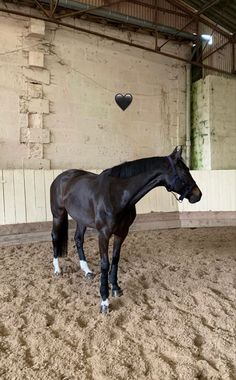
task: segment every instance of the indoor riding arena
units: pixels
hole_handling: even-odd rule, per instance
[[[236,102],[236,1],[210,0],[0,0],[0,380],[236,380]]]

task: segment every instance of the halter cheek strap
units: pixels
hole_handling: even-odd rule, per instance
[[[167,190],[172,192],[174,190],[172,190],[174,186],[175,185],[177,180],[180,180],[180,177],[179,177],[173,162],[172,158],[169,156],[167,156],[169,162],[171,166],[173,173],[173,177],[170,184],[170,190]],[[190,193],[195,186],[196,184],[194,180],[193,183],[193,184],[189,186],[186,186],[186,187],[183,192],[182,191],[179,198],[178,198],[175,196],[178,201],[182,202],[185,197]]]
[[[167,156],[167,157],[172,168],[173,173],[173,177],[171,181],[170,185],[171,189],[175,184],[177,179],[178,181],[179,177],[178,175],[172,159],[170,156]]]

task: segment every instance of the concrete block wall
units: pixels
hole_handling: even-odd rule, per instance
[[[192,167],[200,169],[211,169],[211,155],[210,132],[210,113],[209,90],[209,77],[206,77],[204,80],[202,79],[197,82],[193,84],[192,89],[192,141]]]
[[[30,51],[29,54],[29,66],[33,66],[37,67],[44,68],[44,53],[35,51]]]
[[[45,23],[40,20],[34,19],[33,21],[32,19],[29,25],[29,28],[28,33],[30,36],[43,37],[45,36]]]
[[[236,79],[231,79],[215,76],[211,76],[210,79],[211,86],[210,90],[211,98],[211,107],[212,111],[211,116],[211,157],[212,169],[236,169]]]
[[[52,167],[58,168],[69,167],[81,167],[87,169],[96,165],[101,168],[105,168],[127,160],[148,156],[168,154],[178,143],[184,143],[185,137],[185,66],[179,63],[157,55],[122,45],[86,34],[73,33],[73,39],[70,31],[59,28],[54,31],[53,48],[54,55],[47,56],[47,65],[53,78],[52,83],[46,89],[46,95],[52,102],[52,110],[45,122],[52,133],[52,144],[45,146],[46,155],[51,158]],[[133,102],[125,112],[119,109],[114,100],[116,93],[131,93],[133,97]],[[147,36],[141,36],[135,35],[137,43],[150,41]],[[172,44],[171,48],[177,50],[179,46]],[[123,38],[118,30],[116,36]]]
[[[8,169],[29,168],[61,169],[75,167],[89,168],[94,167],[105,168],[121,162],[147,156],[169,154],[176,144],[184,144],[185,138],[185,66],[180,62],[84,33],[74,31],[41,21],[14,16],[0,14],[0,98],[2,106],[0,110],[1,121],[0,130],[0,168]],[[114,36],[150,46],[154,46],[154,38],[136,33],[124,32],[114,28],[89,23],[78,19],[78,25],[108,33]],[[132,92],[133,102],[124,113],[116,104],[114,99],[117,92],[123,93]],[[188,56],[190,48],[169,42],[165,49],[172,53],[184,52]]]
[[[27,157],[23,158],[23,167],[31,169],[50,169],[50,159],[44,157],[44,145],[50,143],[50,130],[44,127],[44,117],[50,113],[49,104],[49,100],[44,98],[44,86],[50,84],[50,73],[45,67],[45,51],[41,48],[47,41],[45,37],[45,22],[43,21],[33,19],[29,19],[25,35],[23,41],[23,49],[28,56],[27,64],[23,68],[23,74],[27,88],[24,94],[20,99],[20,114],[26,114],[26,125],[20,128],[20,143],[27,144]],[[29,78],[33,75],[34,79]],[[44,77],[48,78],[45,82]],[[38,50],[34,50],[36,46]]]
[[[24,28],[27,21],[11,17],[7,14],[3,15],[1,13],[0,18],[0,120],[0,167],[9,169],[15,166],[23,167],[23,158],[27,156],[27,148],[25,144],[20,144],[19,135],[21,127],[27,126],[27,115],[19,112],[19,98],[25,93],[27,86],[21,69],[27,64],[27,56],[22,49],[22,44]]]
[[[192,99],[192,122],[193,126],[192,131],[192,156],[193,160],[192,165],[193,169],[236,169],[236,79],[231,79],[214,75],[210,75],[193,84]]]

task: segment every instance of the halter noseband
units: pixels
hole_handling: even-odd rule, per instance
[[[180,193],[180,197],[178,199],[176,196],[173,192],[174,190],[173,188],[178,180],[181,181],[181,180],[177,172],[172,159],[170,156],[167,156],[167,158],[171,166],[173,173],[173,177],[171,181],[169,189],[167,188],[168,191],[172,192],[173,194],[177,200],[177,201],[182,202],[185,197],[189,194],[196,185],[195,180],[192,185],[186,186],[186,188]]]

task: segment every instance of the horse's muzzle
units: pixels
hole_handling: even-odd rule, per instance
[[[195,203],[199,202],[202,196],[202,194],[200,190],[197,186],[194,186],[191,192],[188,197],[187,197],[190,203]]]

